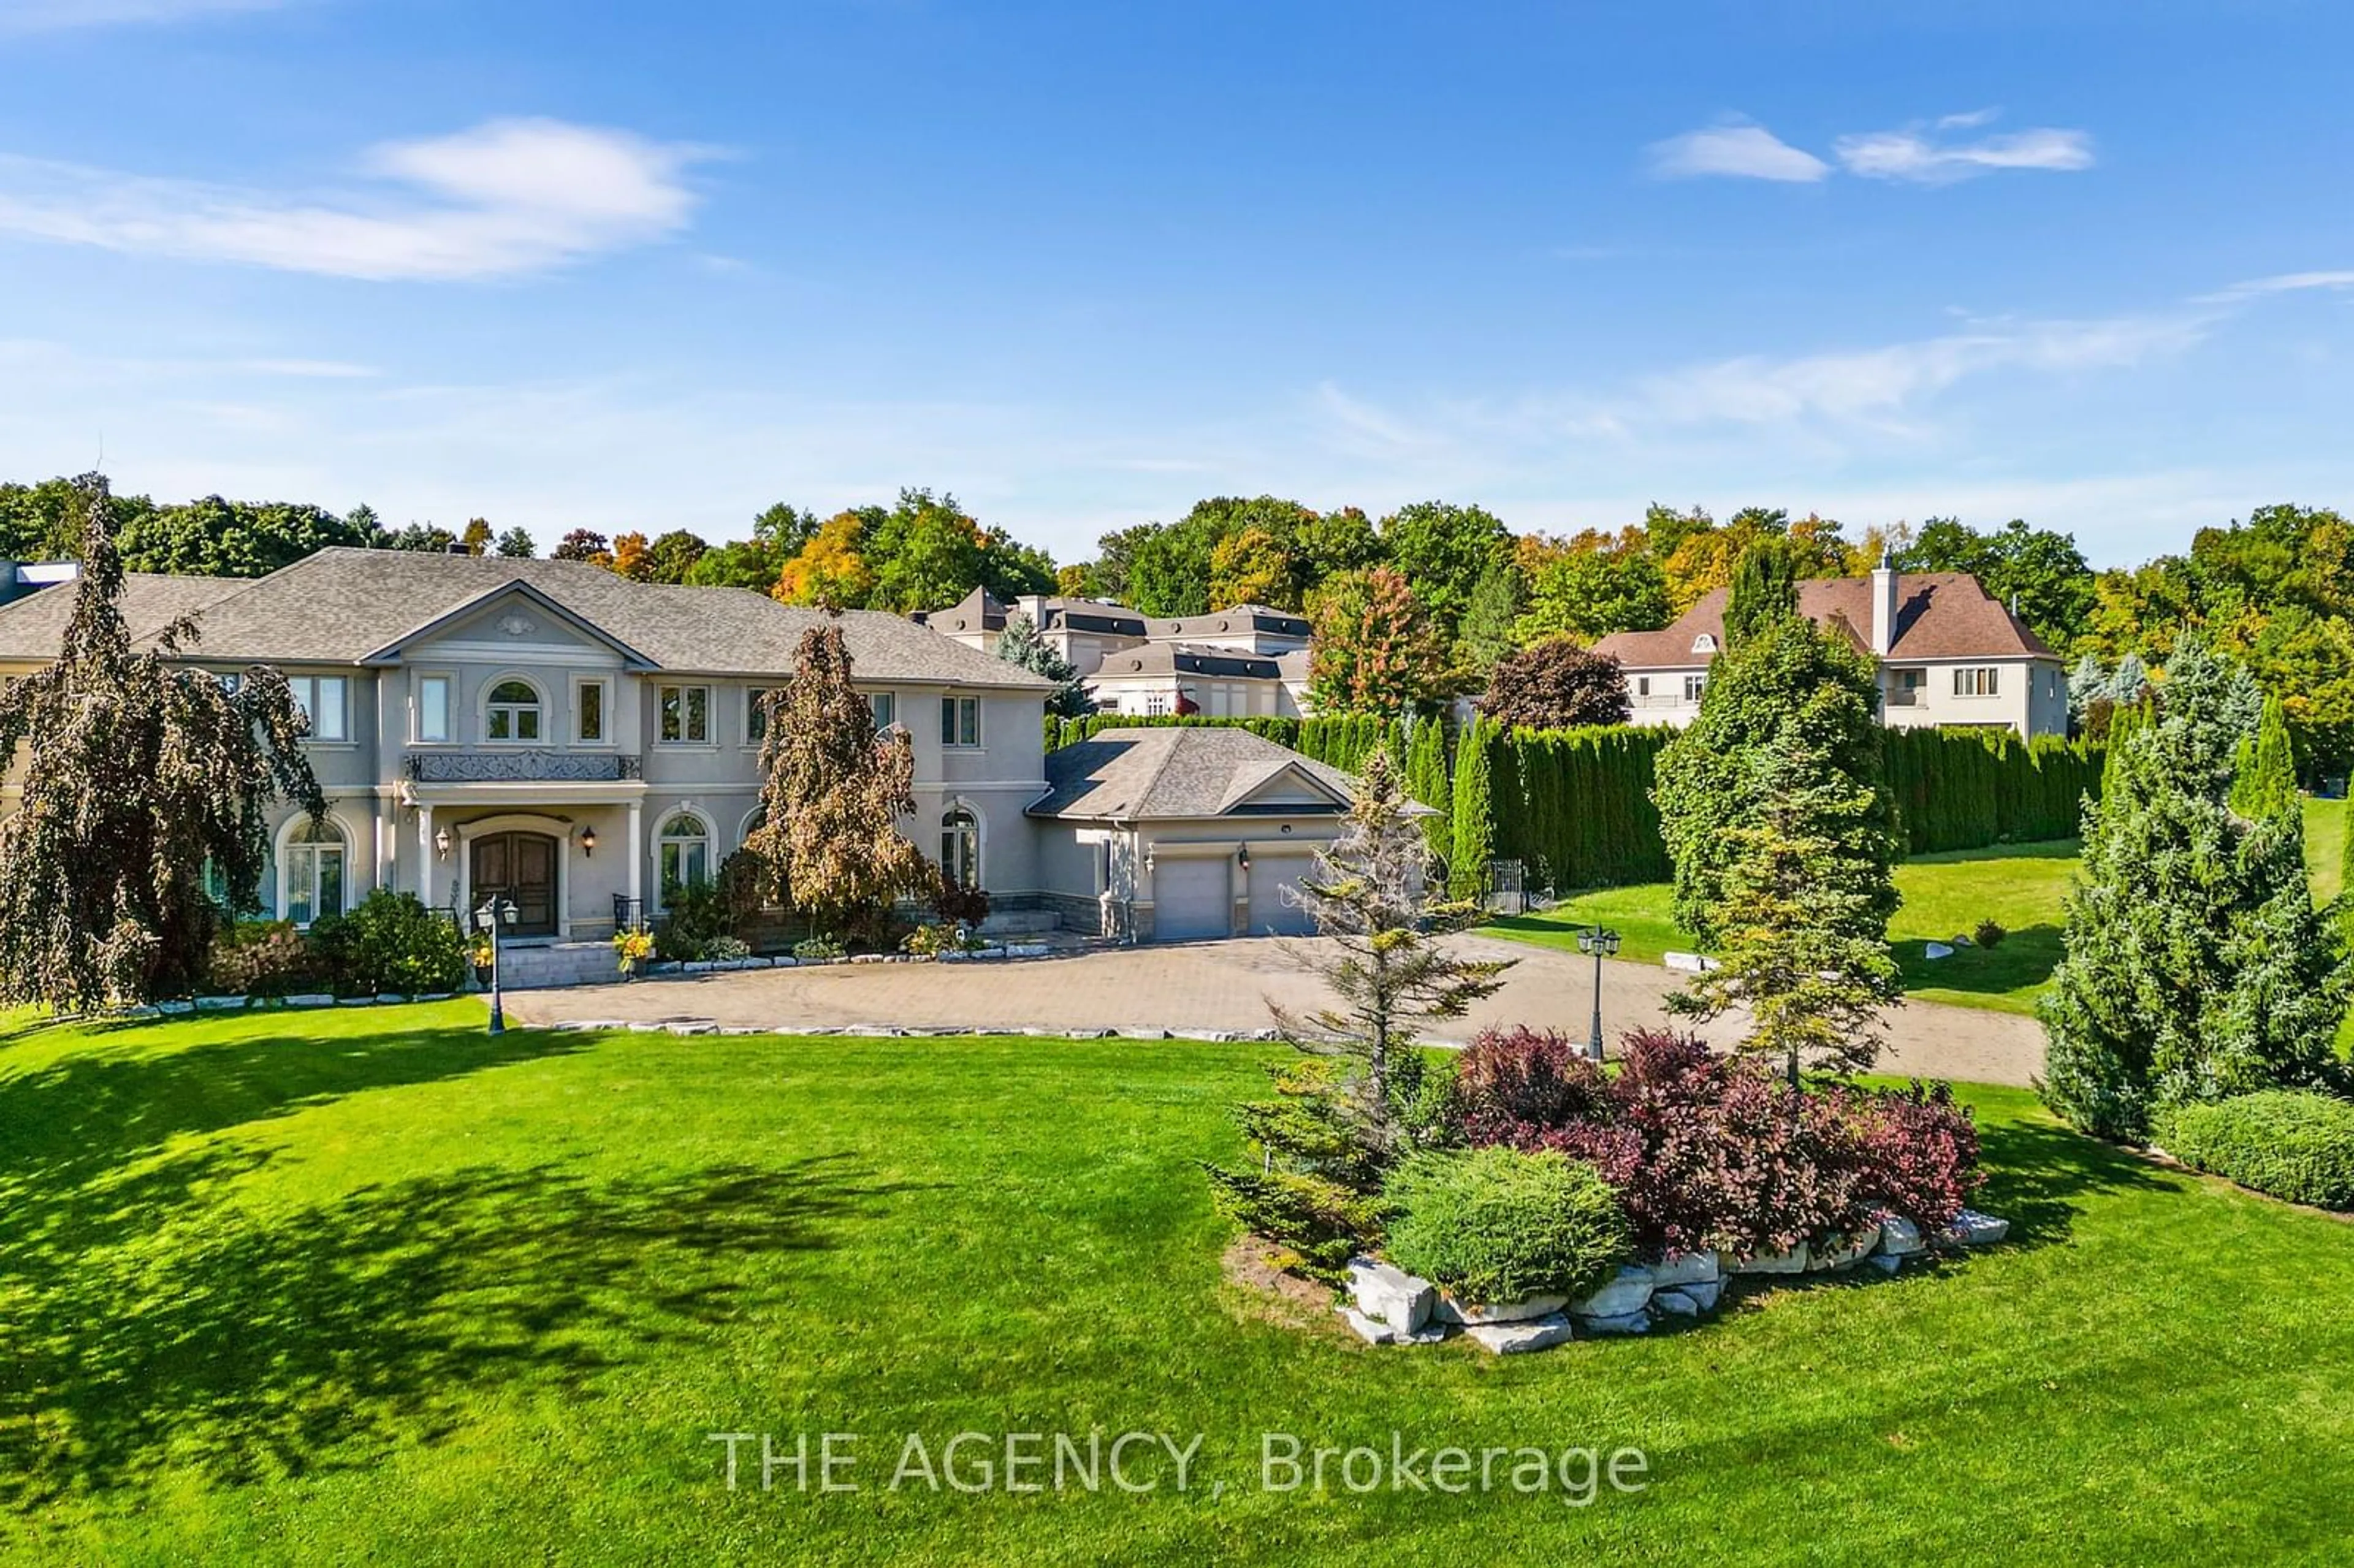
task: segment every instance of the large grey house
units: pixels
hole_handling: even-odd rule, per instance
[[[514,900],[523,940],[601,942],[620,921],[658,918],[666,890],[707,877],[757,824],[761,694],[789,679],[801,635],[824,617],[742,589],[647,586],[585,563],[331,548],[258,580],[131,575],[122,605],[133,638],[146,642],[177,617],[192,617],[198,634],[186,662],[229,680],[261,663],[285,674],[313,724],[306,751],[329,800],[324,829],[281,802],[261,896],[270,915],[304,924],[382,885],[464,911],[495,892]],[[1137,935],[1230,935],[1264,929],[1279,901],[1262,863],[1297,877],[1303,846],[1330,837],[1346,788],[1290,752],[1247,736],[1178,741],[1174,777],[1230,776],[1232,788],[1111,798],[1087,787],[1085,758],[1104,764],[1116,794],[1134,762],[1116,746],[1048,760],[1041,734],[1048,682],[894,614],[849,611],[838,622],[878,726],[900,726],[913,743],[917,811],[902,829],[953,877],[989,889],[1001,909],[1055,910],[1090,931],[1108,915]],[[0,605],[0,676],[28,672],[55,658],[75,589],[65,581]],[[1235,864],[1230,897],[1205,915],[1197,864],[1222,854]]]
[[[1008,604],[978,587],[957,604],[913,617],[950,640],[988,652],[1013,620],[1026,618],[1077,673],[1100,712],[1148,716],[1197,714],[1207,716],[1305,716],[1312,652],[1312,628],[1305,617],[1259,605],[1244,604],[1195,616],[1154,618],[1119,605],[1074,597],[1023,595]]]

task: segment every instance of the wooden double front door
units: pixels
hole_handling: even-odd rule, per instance
[[[515,920],[502,932],[506,937],[544,937],[557,934],[557,862],[559,842],[551,836],[525,832],[507,832],[482,835],[472,840],[471,871],[471,906],[479,910],[490,897],[511,900],[516,907]]]

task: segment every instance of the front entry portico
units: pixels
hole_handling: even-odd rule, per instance
[[[475,908],[494,898],[512,901],[516,916],[505,933],[518,938],[552,937],[558,933],[557,863],[563,842],[548,834],[526,831],[506,831],[472,835],[470,843],[470,902]]]

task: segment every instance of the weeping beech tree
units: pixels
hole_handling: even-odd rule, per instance
[[[105,479],[93,473],[75,482],[85,510],[81,573],[58,662],[0,691],[0,755],[25,756],[20,808],[0,823],[0,997],[77,1012],[187,993],[201,977],[211,941],[225,914],[255,909],[266,857],[266,809],[282,794],[321,816],[324,800],[299,744],[309,726],[281,674],[266,666],[248,669],[233,692],[211,673],[173,666],[197,644],[196,627],[185,617],[156,633],[152,650],[135,652],[119,604],[123,584]],[[219,903],[207,891],[207,863],[224,894]]]
[[[896,824],[914,811],[912,747],[904,732],[876,733],[871,705],[851,684],[851,659],[840,629],[830,620],[805,632],[799,646],[794,678],[782,693],[770,698],[769,720],[760,758],[762,824],[745,842],[770,883],[829,935],[873,938],[896,898],[937,892],[939,874]]]

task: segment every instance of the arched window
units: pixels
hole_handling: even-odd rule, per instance
[[[981,886],[980,843],[977,820],[970,810],[960,805],[949,810],[941,819],[940,865],[945,877],[953,884],[969,887]]]
[[[542,734],[541,699],[536,690],[526,681],[513,679],[500,682],[492,688],[488,697],[486,736],[488,740],[519,742],[540,740]]]
[[[658,835],[660,882],[664,896],[685,888],[703,885],[710,880],[711,850],[710,829],[704,820],[691,811],[679,810],[664,821]]]
[[[320,916],[344,913],[347,849],[340,831],[331,820],[322,824],[305,818],[298,822],[287,838],[283,872],[286,894],[282,916],[299,926],[306,926]]]

